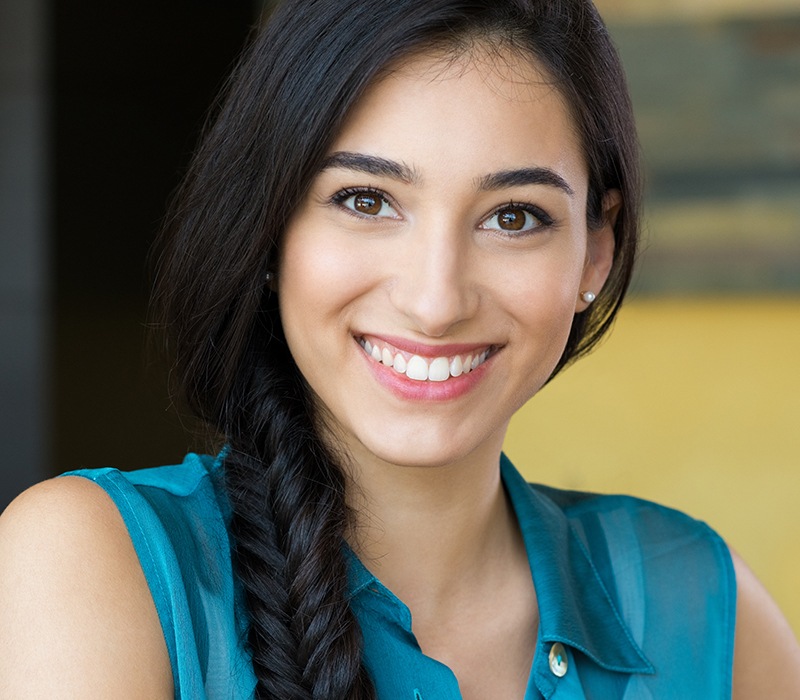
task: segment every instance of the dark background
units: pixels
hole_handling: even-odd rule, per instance
[[[121,3],[86,0],[78,4],[37,0],[8,0],[0,12],[2,139],[2,181],[0,314],[4,365],[1,379],[3,441],[9,448],[0,469],[0,510],[25,485],[68,469],[111,464],[126,469],[179,460],[186,449],[198,446],[170,405],[166,366],[147,346],[146,310],[149,285],[146,260],[172,193],[189,158],[209,108],[259,15],[255,3],[217,0]]]
[[[52,469],[57,472],[73,467],[109,464],[125,469],[179,459],[188,446],[175,411],[170,411],[165,372],[155,352],[145,353],[148,271],[144,263],[170,196],[193,147],[207,111],[255,19],[250,3],[221,1],[112,3],[96,1],[54,4],[52,23],[52,71],[53,103],[52,137],[53,273],[53,360]]]

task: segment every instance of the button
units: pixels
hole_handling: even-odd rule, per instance
[[[549,655],[549,662],[550,668],[553,674],[560,678],[565,676],[568,670],[568,660],[565,648],[562,644],[557,642],[551,648]]]

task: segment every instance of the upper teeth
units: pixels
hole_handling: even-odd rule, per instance
[[[489,353],[489,349],[465,355],[458,355],[451,357],[445,356],[427,359],[417,355],[412,355],[407,359],[405,355],[398,351],[385,347],[380,347],[363,338],[358,341],[366,353],[376,361],[388,367],[393,367],[395,371],[415,381],[442,381],[468,373],[480,366],[486,359]]]

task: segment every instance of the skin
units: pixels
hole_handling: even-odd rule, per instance
[[[421,649],[454,669],[465,698],[522,698],[530,667],[537,620],[536,598],[520,533],[502,490],[497,465],[506,426],[513,412],[542,386],[560,356],[573,315],[586,309],[581,290],[599,291],[608,274],[613,248],[612,223],[620,200],[616,192],[605,199],[606,225],[595,231],[586,230],[586,168],[565,105],[528,59],[476,50],[452,62],[429,54],[407,60],[366,92],[330,151],[381,158],[404,167],[364,173],[364,160],[337,157],[317,177],[287,231],[278,278],[278,291],[287,340],[324,413],[326,435],[350,453],[351,503],[358,516],[349,541],[370,568],[410,606]],[[38,485],[18,498],[0,519],[0,697],[53,698],[172,698],[172,679],[166,647],[150,594],[119,513],[99,486],[69,477]],[[734,556],[739,588],[734,683],[736,700],[799,697],[800,650],[780,612],[738,556]],[[434,358],[445,346],[492,347],[493,353],[462,391],[434,399],[408,395],[387,383],[356,340],[363,335],[394,338]],[[569,188],[542,183],[495,186],[486,175],[535,166],[556,174]],[[495,214],[523,207],[543,209],[552,225],[523,218],[530,231],[523,235],[501,231]],[[353,186],[384,193],[375,208],[357,209],[355,195],[335,196]]]
[[[0,518],[0,698],[74,698],[165,699],[174,697],[171,672],[166,646],[153,601],[122,518],[110,498],[95,484],[75,476],[41,483],[19,496]]]

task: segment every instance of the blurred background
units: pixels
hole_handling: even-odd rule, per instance
[[[638,120],[648,183],[644,249],[631,300],[606,344],[551,384],[514,419],[506,449],[530,480],[577,489],[631,493],[678,507],[710,523],[747,559],[800,631],[800,387],[800,0],[601,0],[597,3],[608,22],[627,67]],[[204,447],[169,403],[165,368],[146,349],[147,253],[215,95],[263,7],[261,3],[226,0],[56,3],[52,0],[4,0],[0,7],[0,445],[0,508],[30,483],[75,467],[112,465],[127,469],[178,461],[186,450]]]

